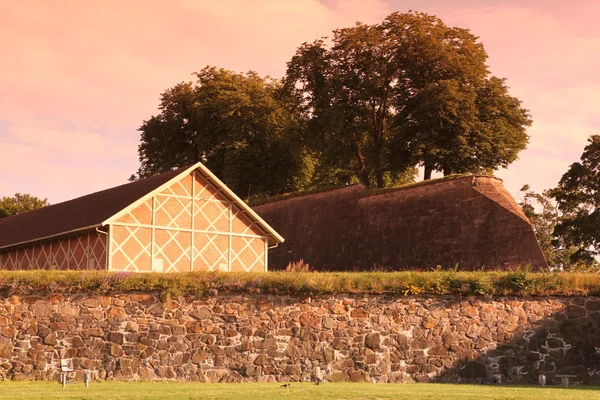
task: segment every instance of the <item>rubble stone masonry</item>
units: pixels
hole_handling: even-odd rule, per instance
[[[591,297],[503,298],[465,298],[449,296],[327,295],[315,297],[215,294],[201,298],[185,297],[162,301],[153,293],[127,293],[101,297],[86,295],[0,298],[0,379],[58,379],[61,358],[71,358],[80,378],[85,370],[91,370],[96,379],[139,380],[182,380],[212,382],[268,381],[306,381],[321,373],[327,381],[403,382],[420,381],[461,381],[475,379],[500,379],[504,382],[536,382],[539,372],[545,372],[550,382],[558,382],[557,375],[577,375],[570,381],[600,384],[600,299]]]

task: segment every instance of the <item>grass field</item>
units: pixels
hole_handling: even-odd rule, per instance
[[[282,387],[277,383],[249,383],[215,384],[189,383],[109,382],[93,383],[87,390],[82,383],[69,385],[63,389],[59,383],[49,382],[0,382],[0,399],[39,399],[50,400],[54,399],[93,400],[188,400],[211,399],[259,400],[280,399],[292,400],[327,399],[365,400],[402,399],[411,400],[434,399],[452,400],[459,399],[476,399],[519,400],[524,399],[565,400],[600,399],[600,386],[573,387],[566,389],[555,387],[542,388],[536,387],[439,384],[377,384],[327,383],[317,386],[307,383],[293,383],[288,387]]]

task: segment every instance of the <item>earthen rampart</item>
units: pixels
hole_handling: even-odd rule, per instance
[[[302,260],[318,270],[419,269],[430,269],[439,265],[445,268],[457,267],[462,270],[503,269],[529,266],[533,269],[546,269],[547,265],[530,223],[519,207],[497,177],[467,176],[453,179],[378,192],[359,185],[277,200],[254,206],[254,210],[286,238],[286,242],[269,252],[269,268],[282,270],[290,263]]]

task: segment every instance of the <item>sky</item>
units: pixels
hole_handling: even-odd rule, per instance
[[[114,0],[92,1],[68,0],[0,0],[0,197],[26,192],[55,203],[125,183],[139,166],[137,150],[142,122],[158,112],[159,94],[181,81],[193,81],[192,73],[210,65],[239,72],[252,71],[278,78],[284,75],[287,63],[299,45],[329,35],[333,29],[352,26],[355,22],[378,23],[392,12],[423,11],[440,17],[447,25],[470,29],[486,47],[491,74],[505,78],[512,94],[520,99],[533,117],[528,148],[519,154],[519,160],[496,173],[515,197],[519,198],[519,189],[527,182],[536,192],[555,186],[570,164],[578,160],[590,135],[600,133],[600,37],[600,0],[369,0]]]

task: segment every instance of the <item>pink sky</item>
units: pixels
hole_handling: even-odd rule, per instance
[[[334,29],[353,25],[355,21],[375,24],[394,11],[418,10],[437,15],[450,25],[468,28],[482,40],[489,55],[489,65],[494,75],[507,78],[512,94],[520,98],[534,117],[529,147],[510,168],[496,172],[514,196],[525,182],[537,191],[553,187],[571,163],[579,159],[588,136],[600,132],[600,27],[596,20],[600,12],[600,3],[595,0],[505,0],[263,0],[104,1],[100,2],[23,0],[4,3],[0,15],[0,46],[3,50],[0,74],[0,196],[29,193],[54,203],[124,183],[138,167],[137,148],[141,122],[157,112],[159,93],[179,82],[192,80],[191,73],[209,65],[240,71],[255,70],[261,74],[282,77],[286,64],[300,44],[327,35]]]

